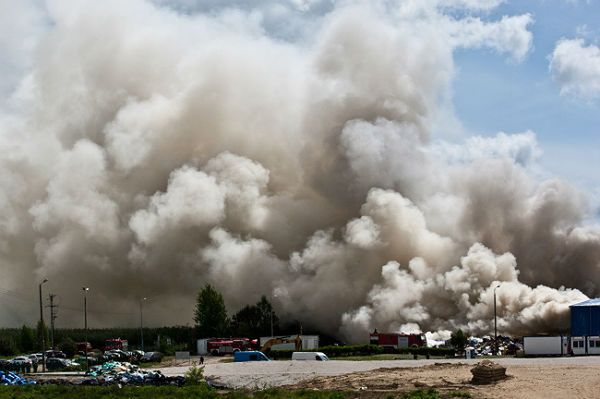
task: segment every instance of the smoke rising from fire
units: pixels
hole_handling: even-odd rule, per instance
[[[256,8],[214,7],[187,14],[162,2],[126,1],[48,1],[44,9],[50,23],[22,64],[22,72],[0,114],[0,257],[3,288],[31,292],[39,279],[47,278],[66,303],[77,303],[81,286],[90,286],[95,306],[127,312],[139,297],[152,297],[152,324],[190,323],[194,295],[205,282],[217,286],[232,312],[266,294],[283,319],[360,342],[370,329],[439,331],[461,327],[478,334],[491,331],[493,289],[497,286],[500,332],[515,334],[565,329],[568,305],[600,291],[591,277],[600,267],[600,227],[581,224],[589,212],[584,196],[563,180],[539,177],[535,161],[541,155],[533,132],[470,138],[459,144],[432,137],[430,132],[450,106],[455,48],[489,48],[517,62],[531,49],[530,15],[516,15],[492,22],[475,16],[478,10],[493,9],[499,2],[458,1],[340,2],[325,7],[323,2],[257,3]],[[14,307],[0,322],[13,325],[35,317],[35,309]],[[289,19],[289,30],[279,37],[270,23]],[[91,321],[99,325],[114,325],[110,315],[94,314]],[[459,8],[470,16],[459,18],[446,15],[445,10]],[[77,315],[64,313],[63,323],[76,323]]]

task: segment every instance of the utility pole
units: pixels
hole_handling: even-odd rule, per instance
[[[42,371],[44,372],[46,371],[45,350],[46,350],[45,345],[45,339],[44,322],[43,313],[42,290],[42,285],[48,281],[49,280],[45,279],[39,284],[39,296],[40,316],[40,320],[41,324],[40,328],[42,337]]]
[[[143,302],[147,300],[147,298],[145,297],[141,299],[140,299],[139,303],[140,311],[140,334],[141,350],[144,351],[144,344],[143,325]]]
[[[273,293],[271,295],[271,301],[270,305],[271,309],[270,314],[270,329],[271,337],[274,337],[274,313],[273,302],[275,297],[276,299],[277,295]]]
[[[270,334],[272,338],[274,336],[273,319],[273,310],[271,306],[270,317]]]
[[[494,339],[495,355],[498,355],[498,346],[497,325],[497,315],[496,294],[496,290],[501,286],[499,285],[495,287],[493,291],[494,297]]]
[[[84,296],[84,323],[85,335],[84,333],[85,341],[85,355],[86,365],[87,371],[89,371],[88,352],[88,336],[87,338],[88,333],[87,312],[87,292],[89,291],[89,287],[82,287],[83,292]]]
[[[49,299],[50,305],[48,306],[50,309],[50,319],[51,327],[50,331],[51,349],[54,350],[55,346],[54,337],[55,339],[55,320],[57,317],[57,312],[56,310],[59,306],[54,304],[54,300],[57,296],[54,294],[49,294]]]

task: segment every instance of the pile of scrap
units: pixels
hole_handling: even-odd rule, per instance
[[[36,381],[26,379],[17,374],[13,372],[7,371],[9,372],[0,371],[0,385],[23,385],[36,384]]]
[[[182,386],[185,381],[185,377],[166,377],[159,371],[151,371],[143,370],[138,367],[127,362],[107,362],[100,366],[95,366],[88,374],[89,378],[82,382],[83,385],[109,385],[113,384],[128,385],[173,385]]]
[[[506,368],[496,363],[489,360],[485,360],[478,363],[475,367],[470,370],[473,375],[472,382],[474,384],[491,384],[504,379],[507,378],[506,373]]]
[[[488,336],[484,336],[480,338],[476,337],[470,337],[468,340],[468,347],[472,348],[477,356],[509,355],[515,355],[518,350],[522,349],[522,345],[519,341],[507,336],[498,336],[498,342],[497,340],[498,350],[495,350],[494,337]]]

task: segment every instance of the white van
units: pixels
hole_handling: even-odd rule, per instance
[[[324,353],[320,352],[293,352],[292,356],[292,360],[303,360],[324,361],[329,360],[327,356]]]

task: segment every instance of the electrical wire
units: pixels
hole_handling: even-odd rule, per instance
[[[15,291],[0,287],[0,295],[26,303],[37,305],[37,301],[31,297],[28,297],[27,295]],[[130,312],[114,312],[87,308],[87,312],[90,314],[106,315],[119,316],[130,316],[137,315],[137,312],[134,311]],[[84,308],[78,308],[61,305],[60,309],[76,312],[84,313]]]

